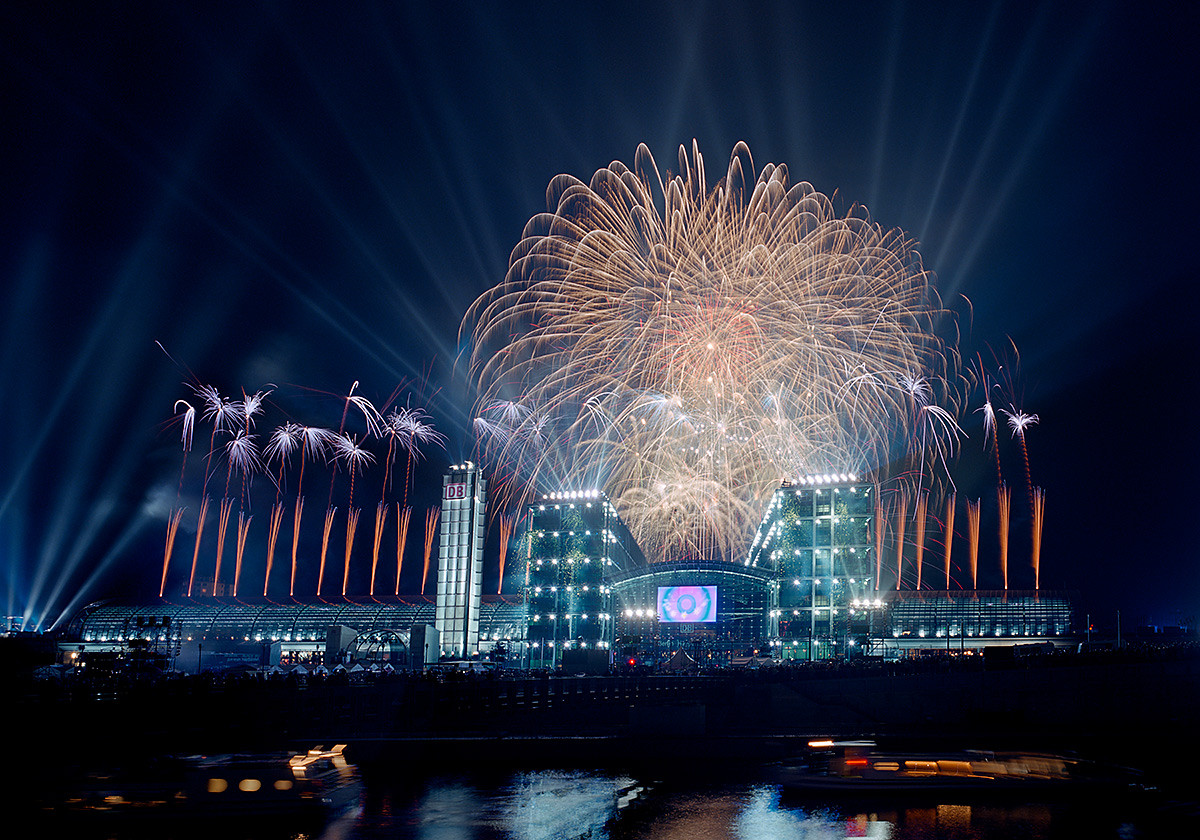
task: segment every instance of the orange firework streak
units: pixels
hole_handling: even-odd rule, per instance
[[[382,501],[377,504],[375,526],[373,540],[373,550],[371,572],[369,590],[369,595],[374,596],[376,573],[380,547],[383,530],[386,518],[387,508]]]
[[[409,506],[401,507],[397,502],[397,557],[395,585],[395,596],[399,595],[403,557],[412,510]]]
[[[876,493],[874,530],[875,536],[876,576],[875,577],[875,590],[879,591],[882,569],[883,536],[884,524],[884,518],[882,505],[878,493]]]
[[[499,518],[499,526],[500,530],[499,537],[500,541],[499,548],[499,578],[497,594],[501,593],[502,586],[509,540],[510,538],[513,526],[513,516],[501,515]]]
[[[1035,591],[1040,589],[1040,553],[1045,501],[1045,491],[1039,487],[1033,489],[1033,514],[1032,537],[1032,562],[1035,578]]]
[[[233,597],[237,597],[239,586],[245,545],[250,523],[253,517],[244,517],[243,513],[239,510],[239,515],[235,561],[235,578],[233,590]]]
[[[950,493],[946,500],[945,525],[944,559],[945,573],[945,585],[946,591],[950,589],[951,558],[954,527],[955,505],[955,493]]]
[[[923,553],[926,524],[926,514],[928,499],[928,494],[923,492],[918,495],[916,508],[914,516],[915,522],[916,553],[915,557],[916,561],[917,577],[916,589],[920,591],[922,582]]]
[[[350,567],[350,562],[357,523],[360,513],[360,509],[350,509],[348,512],[345,540],[344,572],[341,596],[345,599],[347,592]]]
[[[267,554],[264,581],[263,596],[267,598],[270,577],[276,545],[284,511],[284,505],[277,501],[272,507],[269,524]]]
[[[424,563],[423,574],[421,584],[421,594],[424,594],[425,584],[429,569],[432,549],[434,540],[436,536],[437,525],[440,514],[440,508],[431,508],[427,511],[424,546]]]
[[[1003,580],[1003,587],[1006,592],[1008,588],[1008,543],[1011,501],[1011,488],[1003,485],[997,489],[999,513],[999,536],[1000,562]]]
[[[298,544],[303,505],[303,497],[297,496],[294,512],[293,531],[293,539],[291,553],[291,568],[289,586],[289,596],[294,598],[295,586],[295,580],[297,568],[297,558]]]
[[[191,598],[193,589],[198,560],[199,549],[210,499],[204,495],[200,507],[195,542],[193,561],[191,565],[187,595]]]
[[[977,581],[978,555],[980,527],[980,508],[982,502],[978,499],[973,502],[967,500],[968,534],[969,541],[968,543],[969,561],[973,590],[978,590]]]
[[[322,544],[320,555],[317,593],[318,597],[321,595],[327,552],[329,538],[334,518],[337,508],[329,507],[326,512],[323,531]]]
[[[182,507],[172,513],[172,515],[168,521],[165,547],[163,569],[159,597],[163,597],[165,590],[165,586],[170,558],[173,551],[173,547],[181,517],[184,511]]]
[[[213,595],[217,595],[217,590],[221,568],[225,538],[233,500],[226,497],[220,502],[218,526],[218,542],[213,583]]]
[[[902,488],[898,495],[896,555],[897,553],[897,575],[896,590],[901,589],[903,555],[907,507],[907,494]]]

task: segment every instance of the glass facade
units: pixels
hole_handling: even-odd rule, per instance
[[[136,639],[162,643],[184,640],[215,641],[281,642],[283,651],[307,649],[324,645],[329,626],[348,626],[361,633],[389,630],[396,631],[406,642],[413,624],[434,624],[435,605],[429,599],[411,602],[376,603],[328,603],[269,605],[174,605],[166,604],[131,606],[96,604],[86,607],[71,622],[67,635],[84,642],[120,644]],[[492,641],[514,641],[521,639],[523,627],[523,607],[491,597],[479,605],[480,635]]]
[[[614,637],[613,593],[608,579],[616,573],[646,565],[643,556],[609,500],[599,490],[551,493],[529,509],[526,531],[518,544],[524,556],[525,580],[523,588],[527,607],[529,660],[532,667],[557,667],[564,649],[611,650]]]
[[[769,649],[770,615],[774,601],[775,586],[772,575],[765,571],[717,561],[682,561],[654,564],[617,575],[609,583],[615,597],[616,636],[615,645],[618,656],[632,658],[643,664],[665,664],[676,651],[685,652],[697,665],[712,666],[729,665],[733,660],[753,657]],[[709,587],[716,600],[715,621],[660,621],[675,590],[690,592],[697,587]]]
[[[832,476],[821,476],[821,482],[783,483],[771,499],[744,565],[772,574],[777,588],[777,602],[769,617],[771,642],[777,656],[784,659],[824,659],[844,654],[851,640],[851,604],[874,594],[875,551],[873,541],[876,489],[868,484],[853,483],[850,476],[842,483]]]
[[[482,563],[485,538],[486,481],[475,464],[466,462],[455,466],[444,476],[443,487],[435,626],[439,632],[442,653],[453,658],[467,658],[479,652],[479,614],[482,589]]]
[[[1071,632],[1072,612],[1070,596],[1066,593],[1017,591],[893,592],[887,619],[888,625],[887,635],[893,639],[964,638],[968,647],[974,638],[981,641],[991,638],[1018,637],[1050,637],[1066,635]]]

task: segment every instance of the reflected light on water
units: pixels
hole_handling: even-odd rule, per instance
[[[819,810],[813,811],[783,808],[780,804],[779,788],[772,786],[760,786],[750,790],[748,802],[735,821],[736,837],[748,840],[755,838],[777,838],[781,840],[839,840],[850,837],[883,840],[893,837],[891,822],[876,819],[874,815],[861,814],[845,817]]]

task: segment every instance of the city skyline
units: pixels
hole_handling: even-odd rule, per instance
[[[711,183],[737,141],[829,196],[843,213],[862,203],[882,226],[907,231],[960,323],[965,361],[979,353],[993,370],[1021,358],[1011,408],[1041,417],[1026,440],[1032,484],[1046,489],[1042,587],[1081,590],[1088,608],[1168,623],[1196,614],[1195,551],[1186,535],[1198,458],[1187,378],[1198,357],[1188,328],[1197,299],[1186,247],[1196,215],[1187,198],[1196,183],[1194,65],[1179,47],[1195,36],[1195,16],[1150,20],[1129,5],[948,8],[888,4],[866,16],[816,5],[750,5],[740,11],[655,5],[638,13],[476,8],[456,23],[417,7],[361,7],[352,11],[266,7],[211,17],[184,10],[80,10],[65,18],[32,7],[5,11],[11,187],[4,209],[5,340],[0,355],[0,389],[6,408],[0,452],[0,519],[7,614],[51,620],[71,604],[157,582],[169,505],[179,474],[178,428],[167,425],[192,376],[233,396],[275,385],[280,403],[302,404],[333,427],[353,381],[369,400],[421,406],[449,441],[417,470],[412,489],[428,507],[445,466],[472,455],[471,397],[462,368],[457,328],[471,301],[503,279],[526,221],[545,209],[545,186],[559,173],[584,178],[613,161],[631,161],[640,142],[666,161],[694,140],[708,154]],[[959,416],[967,436],[953,471],[962,499],[991,493],[995,474],[976,403]],[[1000,429],[1002,454],[1019,509],[1025,482],[1017,439]],[[1130,538],[1118,540],[1108,499],[1129,499]]]

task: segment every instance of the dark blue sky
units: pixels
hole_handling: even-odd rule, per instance
[[[1020,407],[1042,417],[1028,435],[1033,481],[1047,489],[1042,585],[1082,591],[1084,609],[1166,622],[1198,614],[1196,340],[1197,32],[1196,10],[1145,13],[1137,3],[598,4],[367,4],[19,5],[0,11],[5,186],[0,241],[4,330],[0,345],[0,599],[9,613],[47,622],[97,596],[155,592],[166,509],[173,500],[180,463],[176,430],[164,428],[187,377],[155,344],[225,393],[277,384],[275,415],[334,425],[351,382],[380,404],[402,383],[401,398],[426,406],[451,443],[420,476],[420,503],[430,503],[429,479],[469,451],[463,388],[453,377],[457,326],[468,303],[502,277],[526,219],[544,208],[546,183],[561,171],[583,178],[644,142],[672,169],[678,145],[697,139],[715,181],[736,141],[746,140],[758,165],[775,161],[845,205],[864,203],[879,223],[911,232],[961,323],[966,353],[1005,347],[1010,336],[1021,352]],[[971,496],[989,492],[991,477],[976,414],[955,477]]]

